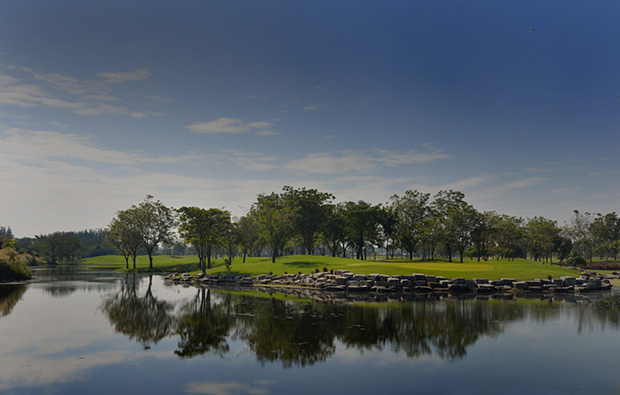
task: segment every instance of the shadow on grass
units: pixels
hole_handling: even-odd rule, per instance
[[[295,262],[284,262],[283,265],[285,266],[289,266],[301,268],[312,268],[317,267],[320,265],[316,263],[318,262],[297,261],[293,261]]]

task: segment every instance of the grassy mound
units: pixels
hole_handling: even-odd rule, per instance
[[[276,263],[272,263],[270,258],[247,258],[245,263],[239,258],[234,259],[230,271],[226,270],[223,259],[212,259],[212,268],[207,270],[207,274],[234,274],[254,276],[267,273],[280,274],[312,273],[317,270],[348,270],[355,273],[363,274],[378,273],[390,275],[410,275],[414,273],[443,276],[449,278],[462,277],[470,279],[477,278],[497,279],[502,278],[513,278],[520,280],[551,277],[556,278],[565,275],[573,276],[579,274],[573,270],[558,266],[545,265],[533,261],[521,259],[512,261],[504,260],[491,260],[486,262],[468,261],[464,263],[450,263],[444,260],[425,261],[417,260],[361,260],[311,255],[294,255],[277,258]],[[154,256],[154,270],[159,271],[198,272],[197,257],[193,256],[174,257],[168,256]],[[125,260],[120,256],[103,256],[83,260],[82,264],[100,268],[125,269]],[[139,271],[148,271],[148,257],[140,256],[137,263]]]

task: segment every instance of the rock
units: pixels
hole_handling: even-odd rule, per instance
[[[493,293],[497,292],[497,287],[493,285],[489,284],[478,284],[477,293],[481,293],[486,294]]]
[[[463,284],[458,284],[452,283],[448,288],[450,292],[461,293],[470,292],[470,288],[467,285]]]
[[[518,289],[519,290],[527,290],[528,288],[528,282],[524,281],[514,282],[514,288]]]
[[[516,281],[516,280],[512,278],[502,278],[501,281],[502,281],[502,285],[509,286],[511,286],[511,288]]]
[[[473,280],[479,287],[479,285],[484,284],[489,284],[489,281],[486,279],[475,279]]]
[[[569,276],[562,276],[561,279],[563,281],[563,285],[566,286],[573,286],[577,285],[577,282],[575,277]]]
[[[400,287],[400,279],[396,277],[389,277],[387,281],[389,286],[391,287],[398,288]]]

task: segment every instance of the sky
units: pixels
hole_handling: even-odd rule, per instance
[[[169,206],[224,207],[237,216],[245,214],[260,193],[279,192],[285,184],[333,193],[335,201],[362,200],[377,204],[411,189],[433,194],[450,189],[460,190],[476,209],[528,218],[542,216],[562,222],[569,220],[574,210],[602,213],[620,211],[620,23],[620,1],[524,0],[514,1],[480,0],[319,0],[307,1],[205,0],[151,1],[3,0],[0,4],[0,226],[10,226],[17,237],[105,227],[118,211],[140,203],[148,193]]]

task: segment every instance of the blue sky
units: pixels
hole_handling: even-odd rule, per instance
[[[241,216],[259,194],[280,191],[283,185],[305,186],[333,193],[338,201],[363,199],[378,204],[411,188],[434,194],[441,189],[459,189],[476,208],[530,218],[538,215],[564,222],[575,210],[607,213],[620,210],[620,166],[617,159],[620,146],[620,4],[616,1],[290,1],[27,1],[3,0],[0,9],[0,226],[11,226],[18,237],[57,231],[105,227],[116,211],[138,203],[149,193],[169,206],[224,207]]]

